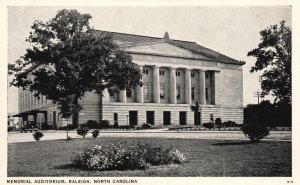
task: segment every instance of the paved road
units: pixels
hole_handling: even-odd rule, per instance
[[[170,131],[163,129],[156,129],[154,130],[148,130],[126,131],[101,131],[99,137],[144,137],[167,138],[174,138],[197,139],[209,139],[213,140],[215,139],[220,140],[218,139],[225,140],[248,140],[241,131]],[[7,141],[8,143],[31,142],[35,141],[31,133],[10,132],[8,134]],[[271,131],[269,136],[268,136],[263,140],[282,141],[291,141],[292,135],[290,131]],[[41,131],[44,133],[44,137],[40,140],[51,140],[66,139],[66,131]],[[82,138],[74,131],[70,131],[68,135],[72,138]],[[85,137],[92,137],[91,132]]]

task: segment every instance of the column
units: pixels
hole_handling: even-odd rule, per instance
[[[37,113],[33,113],[34,121],[35,128],[36,127],[38,128],[41,129],[40,125],[37,124]]]
[[[159,71],[159,66],[154,66],[153,73],[153,103],[160,103],[160,86]]]
[[[217,105],[220,104],[220,100],[221,96],[220,91],[220,71],[214,71],[213,74],[213,95],[212,93],[213,97],[212,95],[213,100],[213,104]]]
[[[199,91],[200,95],[199,93],[200,99],[200,104],[206,104],[205,89],[205,70],[200,70],[199,75],[200,82],[199,86],[200,92]]]
[[[177,103],[176,92],[176,68],[171,67],[170,70],[170,102],[171,104],[175,104]]]
[[[136,97],[137,103],[144,103],[143,87],[139,85],[136,87]],[[143,74],[143,66],[139,66],[140,73]],[[143,78],[142,77],[141,82],[143,82]]]
[[[185,103],[187,104],[191,104],[191,70],[189,69],[185,69]]]
[[[119,101],[123,103],[126,103],[127,99],[126,94],[126,90],[121,90],[119,93]]]
[[[108,91],[108,89],[105,89],[103,90],[103,94],[102,94],[103,96],[101,97],[103,102],[109,102],[110,99],[110,96]],[[100,96],[101,96],[101,95]]]

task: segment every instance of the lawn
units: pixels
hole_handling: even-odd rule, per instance
[[[180,176],[188,177],[189,176],[209,177],[228,176],[292,176],[291,163],[291,142],[263,141],[261,143],[251,144],[247,141],[229,140],[225,141],[221,140],[173,139],[153,138],[106,138],[102,137],[97,139],[88,138],[84,139],[74,139],[70,141],[62,140],[43,141],[22,143],[8,144],[8,177],[19,176],[114,176],[159,176],[163,177]],[[108,144],[122,140],[148,142],[163,145],[175,145],[187,157],[190,162],[185,164],[175,165],[152,166],[149,170],[123,171],[96,171],[80,170],[71,165],[71,156],[80,151],[85,147],[95,144]]]

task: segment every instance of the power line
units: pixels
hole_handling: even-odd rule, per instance
[[[253,97],[257,97],[258,99],[258,106],[260,102],[260,97],[262,97],[262,91],[261,93],[258,89],[256,92],[253,92]]]

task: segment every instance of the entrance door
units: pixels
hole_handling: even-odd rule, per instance
[[[113,114],[114,118],[114,124],[118,123],[118,113],[115,113]]]
[[[56,128],[56,111],[53,111],[53,128]]]
[[[187,124],[186,119],[186,112],[179,112],[179,119],[180,123],[178,124],[182,125],[186,125]]]
[[[129,111],[129,125],[134,126],[132,125],[137,125],[138,119],[138,111]]]
[[[196,125],[200,125],[200,112],[194,112],[194,124]]]
[[[163,114],[163,125],[171,125],[171,112],[169,111],[164,111]]]
[[[155,123],[155,112],[153,111],[146,111],[146,119],[147,123],[148,123],[152,125],[156,124]]]

